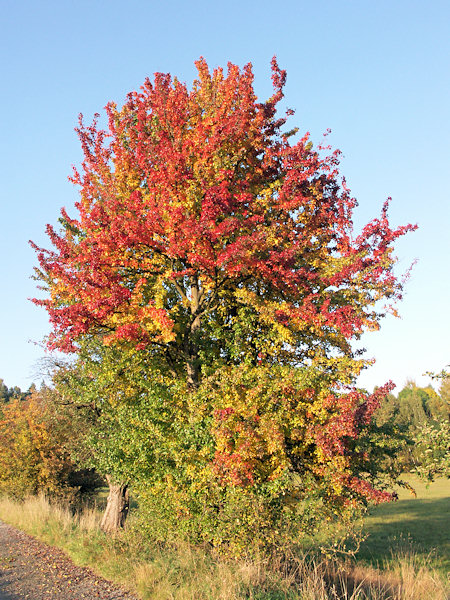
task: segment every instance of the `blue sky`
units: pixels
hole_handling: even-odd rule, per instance
[[[0,104],[1,207],[0,270],[2,284],[0,318],[0,375],[8,386],[28,387],[33,380],[40,381],[38,361],[45,353],[37,343],[50,331],[45,313],[26,299],[36,295],[35,282],[30,279],[36,260],[27,240],[48,246],[45,231],[46,223],[56,224],[61,206],[71,209],[77,192],[67,180],[72,164],[78,164],[82,155],[74,129],[80,111],[88,120],[110,100],[122,103],[126,95],[156,71],[170,72],[189,84],[195,75],[194,60],[203,55],[211,66],[253,63],[256,93],[263,99],[271,95],[270,58],[276,53],[280,66],[287,70],[286,105],[297,110],[290,122],[309,132],[316,143],[328,127],[332,130],[329,141],[344,152],[340,168],[360,205],[354,219],[359,226],[378,215],[383,201],[392,195],[391,219],[394,224],[418,223],[420,229],[398,243],[399,270],[405,271],[414,259],[418,259],[399,309],[402,319],[386,318],[380,331],[366,335],[363,344],[378,362],[361,377],[361,385],[371,388],[391,379],[401,388],[409,377],[425,385],[424,371],[439,370],[450,361],[449,297],[450,216],[448,175],[450,163],[450,5],[447,1],[383,0],[333,0],[272,2],[245,0],[216,3],[196,0],[159,2],[138,0],[16,1],[1,1],[0,42],[3,59]]]

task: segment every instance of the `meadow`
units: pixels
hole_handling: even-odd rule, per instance
[[[412,480],[417,492],[417,499],[408,492],[400,491],[398,502],[377,507],[365,518],[365,530],[368,535],[355,559],[327,560],[313,553],[270,560],[230,561],[215,559],[205,551],[180,544],[169,548],[150,544],[130,528],[122,535],[108,539],[98,528],[101,514],[98,508],[88,508],[74,515],[66,508],[49,503],[43,496],[31,498],[21,503],[3,497],[0,501],[0,518],[48,543],[63,548],[77,564],[92,566],[98,574],[134,589],[143,599],[172,600],[446,600],[446,575],[449,563],[449,527],[446,519],[450,505],[449,480],[440,479],[428,487],[416,480]]]
[[[395,502],[381,505],[375,508],[365,520],[365,527],[368,537],[357,556],[359,561],[376,566],[389,563],[393,551],[398,553],[413,550],[415,555],[445,575],[450,572],[450,483],[448,479],[441,478],[428,486],[417,478],[411,476],[407,479],[416,492],[417,498],[410,491],[403,489],[398,490],[399,499]]]

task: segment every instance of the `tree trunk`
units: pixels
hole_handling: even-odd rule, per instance
[[[190,307],[192,319],[189,329],[186,333],[185,340],[185,352],[186,360],[187,380],[188,386],[194,389],[198,387],[200,375],[200,367],[198,357],[198,347],[197,338],[201,323],[199,312],[201,293],[198,281],[194,275],[191,279],[191,296]]]
[[[113,482],[110,476],[106,476],[109,487],[109,492],[106,509],[101,522],[101,528],[104,532],[109,533],[117,532],[118,530],[123,528],[129,509],[129,499],[128,484],[122,483],[117,484]]]
[[[187,380],[188,386],[192,389],[197,389],[199,381],[199,373],[198,358],[197,354],[195,350],[190,354],[186,364],[187,376]]]

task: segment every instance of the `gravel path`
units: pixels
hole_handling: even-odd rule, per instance
[[[108,581],[98,577],[89,569],[75,566],[61,550],[46,545],[10,526],[0,522],[0,600],[138,600],[136,597]]]

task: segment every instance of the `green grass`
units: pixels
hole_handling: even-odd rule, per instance
[[[373,509],[365,521],[365,531],[370,535],[362,545],[357,557],[361,561],[377,566],[384,565],[390,562],[393,554],[413,550],[416,555],[427,560],[427,564],[440,571],[445,576],[450,570],[450,480],[446,479],[437,480],[428,487],[418,479],[411,476],[407,481],[415,488],[417,495],[416,499],[409,491],[402,489],[398,491],[399,499],[395,502],[381,505]]]

